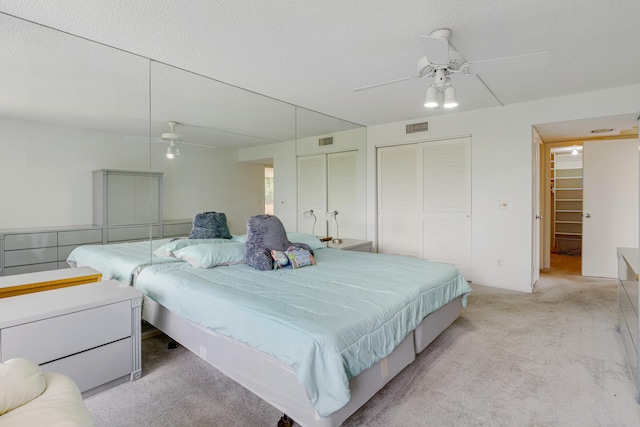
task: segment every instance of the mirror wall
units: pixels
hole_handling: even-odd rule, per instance
[[[264,213],[264,165],[274,162],[270,154],[253,161],[238,161],[238,150],[266,147],[265,152],[287,151],[286,167],[276,168],[276,194],[279,180],[286,181],[290,194],[288,204],[280,204],[280,213],[296,220],[296,142],[359,129],[358,138],[367,138],[362,127],[136,55],[0,13],[0,54],[4,60],[0,72],[0,150],[0,175],[3,185],[3,202],[0,211],[0,275],[63,268],[67,254],[77,245],[153,239],[188,234],[193,216],[202,211],[221,211],[226,212],[232,234],[244,233],[248,216]],[[172,133],[180,136],[173,142],[181,155],[172,159],[166,157],[172,140],[162,137]],[[96,171],[109,171],[113,180]]]

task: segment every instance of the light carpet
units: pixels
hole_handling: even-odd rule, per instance
[[[342,425],[349,426],[640,426],[640,407],[635,400],[635,385],[621,337],[615,330],[617,315],[617,281],[568,276],[542,275],[533,295],[475,285],[461,316],[389,384]],[[161,335],[143,340],[143,378],[121,385],[86,399],[87,406],[99,426],[276,426],[281,413],[213,368],[185,348],[167,349],[168,337]]]

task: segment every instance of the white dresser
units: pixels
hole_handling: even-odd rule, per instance
[[[639,319],[638,312],[640,297],[638,290],[638,279],[640,272],[640,250],[637,248],[617,248],[618,266],[618,323],[616,328],[622,336],[636,383],[636,399],[640,404],[640,376],[639,378],[640,355],[638,350],[639,340]]]
[[[118,384],[141,378],[141,316],[142,294],[134,288],[122,285],[114,281],[103,281],[95,283],[75,286],[0,299],[0,363],[12,358],[22,357],[39,364],[45,372],[59,372],[67,375],[75,381],[85,397]]]

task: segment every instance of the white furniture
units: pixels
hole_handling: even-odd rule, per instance
[[[640,404],[640,379],[638,375],[638,369],[640,365],[640,355],[638,350],[639,336],[639,324],[638,309],[640,305],[638,286],[638,276],[640,273],[640,250],[637,248],[621,248],[617,248],[618,266],[618,306],[619,312],[618,323],[616,329],[621,333],[629,358],[636,381],[636,399]]]
[[[83,395],[88,396],[109,387],[141,377],[141,357],[140,338],[142,297],[140,292],[133,288],[114,281],[103,281],[96,283],[81,285],[0,299],[0,362],[15,358],[25,358],[39,364],[45,372],[57,372],[67,375],[75,381]]]
[[[83,245],[103,243],[103,231],[102,226],[90,226],[40,228],[34,229],[14,229],[0,230],[0,276],[4,276],[59,269],[68,268],[66,260],[69,254],[77,247]],[[162,222],[162,238],[188,236],[192,228],[192,218],[182,220],[169,220]],[[111,228],[111,238],[127,240],[149,239],[149,224],[143,226],[129,227],[117,227]],[[146,229],[146,235],[140,233],[141,227]],[[161,238],[159,234],[153,238]],[[154,230],[161,230],[156,226]]]
[[[89,226],[81,226],[77,227],[67,227],[28,229],[0,230],[0,275],[12,275],[69,267],[65,261],[70,252],[78,246],[88,244],[100,244],[102,240],[102,232],[99,227]]]
[[[342,243],[337,244],[331,241],[327,242],[327,247],[336,249],[345,250],[357,251],[364,252],[371,252],[372,248],[372,242],[363,240],[353,239],[342,239]]]
[[[44,373],[38,365],[26,359],[16,358],[0,364],[0,427],[19,426],[44,426],[63,425],[69,427],[86,427],[95,425],[90,414],[85,406],[77,385],[67,376],[57,373]]]
[[[93,172],[93,223],[102,227],[103,233],[103,243],[154,238],[162,237],[162,172],[154,172],[113,170],[102,169]]]

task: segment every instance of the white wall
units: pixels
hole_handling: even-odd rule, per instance
[[[224,212],[227,217],[228,225],[232,234],[244,234],[246,230],[246,222],[250,216],[264,213],[264,168],[261,164],[241,163],[237,160],[238,155],[236,150],[217,148],[207,148],[194,145],[180,145],[181,157],[170,160],[165,158],[167,144],[152,143],[152,156],[151,170],[163,172],[163,216],[165,220],[193,218],[196,213],[208,211]]]
[[[242,162],[255,162],[272,161],[274,169],[274,215],[278,217],[288,231],[298,230],[297,199],[297,156],[345,151],[358,150],[358,167],[361,171],[359,184],[359,190],[364,194],[366,190],[366,131],[363,127],[353,130],[326,135],[321,135],[294,141],[272,144],[265,146],[242,149],[238,151],[238,160]],[[334,144],[330,146],[318,147],[318,139],[326,136],[334,136]],[[355,236],[363,238],[365,236]]]
[[[405,135],[405,125],[422,119],[369,127],[367,136],[368,150],[368,173],[367,177],[368,199],[368,238],[375,239],[376,196],[375,177],[375,151],[378,146],[444,138],[471,134],[472,142],[472,267],[474,283],[529,292],[531,291],[532,173],[531,126],[535,124],[623,114],[638,111],[640,107],[640,85],[633,86],[524,103],[464,113],[442,115],[428,118],[430,130],[428,134]],[[497,209],[499,201],[509,201],[508,209]],[[496,267],[498,258],[503,259],[503,268]]]
[[[244,234],[248,217],[264,211],[264,187],[263,168],[259,165],[238,163],[236,150],[210,149],[194,146],[181,146],[182,156],[171,161],[165,158],[166,144],[150,143],[138,138],[126,138],[122,135],[4,119],[0,119],[3,135],[0,139],[0,179],[3,185],[0,213],[0,229],[88,225],[92,223],[92,171],[97,169],[150,170],[164,172],[164,219],[179,219],[192,218],[197,212],[214,210],[226,212],[232,234]]]
[[[19,121],[0,119],[2,134],[0,141],[0,181],[3,187],[0,214],[0,229],[85,225],[92,224],[92,170],[102,169],[149,170],[149,154],[148,143],[127,141],[120,135]]]

